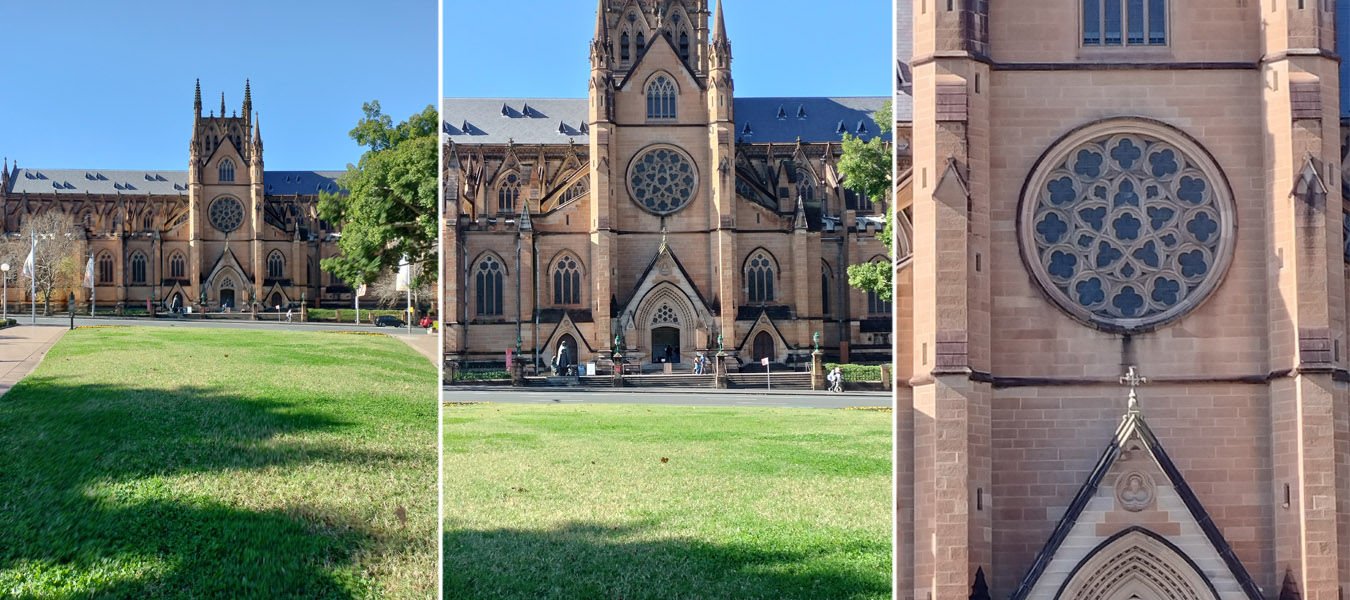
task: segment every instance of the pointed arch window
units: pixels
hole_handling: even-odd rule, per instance
[[[801,169],[797,170],[798,194],[806,203],[811,203],[815,201],[816,192],[814,178],[811,172],[805,169]]]
[[[648,87],[647,96],[647,118],[652,119],[673,119],[676,115],[676,89],[672,81],[662,74],[656,78]]]
[[[105,251],[100,254],[97,260],[98,274],[98,283],[102,285],[109,285],[113,283],[114,271],[114,262],[111,254]]]
[[[221,161],[218,167],[219,181],[224,182],[233,182],[235,179],[235,166],[232,160],[226,158]]]
[[[519,197],[521,188],[519,175],[515,173],[510,173],[504,179],[498,190],[498,199],[499,201],[498,212],[510,214],[514,213],[517,201]]]
[[[180,252],[173,252],[169,259],[169,263],[170,277],[176,279],[182,279],[186,278],[186,263],[184,255]]]
[[[636,39],[636,50],[639,54],[643,52],[646,46],[646,40],[644,32],[638,32]]]
[[[772,302],[774,298],[774,269],[773,262],[765,252],[759,252],[748,262],[745,274],[748,293],[748,301],[752,303],[763,303]]]
[[[560,258],[554,266],[553,277],[553,297],[555,305],[581,305],[581,281],[580,266],[577,260],[571,256],[565,256]]]
[[[689,40],[687,32],[681,32],[679,38],[679,53],[682,60],[687,61],[690,59],[690,55]]]
[[[268,277],[272,279],[280,279],[284,277],[285,267],[285,256],[278,250],[274,250],[269,254],[267,262]]]
[[[143,218],[143,230],[147,232],[152,232],[155,228],[154,221],[154,217],[152,213],[147,213]]]
[[[583,178],[568,188],[562,197],[560,203],[565,204],[574,200],[580,197],[588,192],[588,179]]]
[[[629,33],[625,32],[621,35],[620,44],[620,55],[622,64],[626,65],[630,60],[631,56],[630,41],[631,43]]]
[[[130,260],[131,274],[131,283],[134,285],[144,285],[147,280],[147,261],[145,255],[138,251],[132,255]]]
[[[476,313],[481,316],[497,316],[503,314],[504,280],[504,270],[500,262],[493,257],[489,256],[480,261],[475,271],[476,297]]]
[[[867,291],[868,311],[869,315],[889,315],[892,311],[892,302],[883,298],[874,290]]]

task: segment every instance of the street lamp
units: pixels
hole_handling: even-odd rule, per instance
[[[8,273],[10,269],[10,265],[7,263],[0,263],[0,277],[3,281],[3,293],[0,297],[0,302],[3,302],[3,318],[6,323],[7,321],[7,283]]]

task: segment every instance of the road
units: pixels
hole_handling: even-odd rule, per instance
[[[837,409],[851,407],[892,407],[892,394],[885,392],[866,392],[839,394],[827,394],[804,392],[769,392],[739,389],[735,390],[705,390],[638,388],[616,390],[599,388],[587,390],[572,388],[527,388],[445,387],[442,394],[443,401],[543,404],[651,404],[656,405],[815,408]]]
[[[377,328],[370,324],[336,323],[300,323],[297,318],[294,323],[277,322],[275,315],[255,321],[249,320],[185,318],[153,318],[83,317],[76,315],[75,326],[104,325],[178,327],[303,331],[330,330],[359,331],[376,331],[393,335],[406,334],[409,329],[386,327]],[[69,315],[48,317],[37,316],[37,325],[68,326],[70,322]],[[27,325],[32,322],[30,316],[10,314],[21,325]],[[425,330],[414,326],[411,334],[426,336]]]

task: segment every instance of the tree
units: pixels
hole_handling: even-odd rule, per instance
[[[397,290],[397,270],[382,272],[369,286],[369,294],[377,301],[379,308],[395,308],[402,309],[407,302],[408,292]],[[430,267],[434,270],[435,264],[429,265],[412,265],[411,272],[414,283],[411,290],[412,306],[417,307],[432,303],[436,297],[436,286],[434,277],[423,277],[422,271]]]
[[[342,225],[338,246],[343,254],[320,261],[322,268],[349,282],[373,282],[384,272],[395,270],[404,256],[413,265],[436,265],[438,253],[437,196],[438,177],[437,160],[438,112],[431,106],[395,126],[389,116],[382,114],[379,101],[363,104],[364,116],[349,135],[367,149],[357,165],[348,165],[347,172],[337,180],[344,193],[320,195],[318,210],[322,219]],[[435,281],[437,268],[420,269],[415,286]]]
[[[889,198],[892,194],[893,178],[893,146],[883,141],[880,134],[867,142],[848,134],[843,134],[842,155],[837,167],[843,178],[843,186],[875,202]],[[848,266],[849,285],[859,289],[874,292],[885,301],[891,301],[893,293],[893,260],[884,263],[870,262]],[[889,132],[892,126],[892,103],[888,99],[873,117],[882,134]],[[887,249],[887,256],[893,259],[892,253],[894,209],[886,211],[882,241]]]
[[[30,251],[33,237],[38,237],[35,252],[35,278],[37,296],[44,302],[43,315],[51,315],[51,297],[58,291],[68,290],[73,291],[82,284],[84,271],[87,243],[84,227],[77,225],[72,215],[56,210],[52,210],[36,215],[31,215],[24,219],[18,237],[8,238],[0,249],[0,262],[9,262],[16,283],[26,290],[31,287],[30,279],[20,273]]]

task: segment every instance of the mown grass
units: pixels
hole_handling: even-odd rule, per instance
[[[428,598],[436,588],[436,373],[424,358],[396,339],[297,332],[133,327],[69,331],[37,370],[0,399],[0,598]]]
[[[867,411],[600,405],[483,405],[447,406],[444,410],[444,597],[459,599],[816,599],[853,600],[890,598],[891,415]]]

